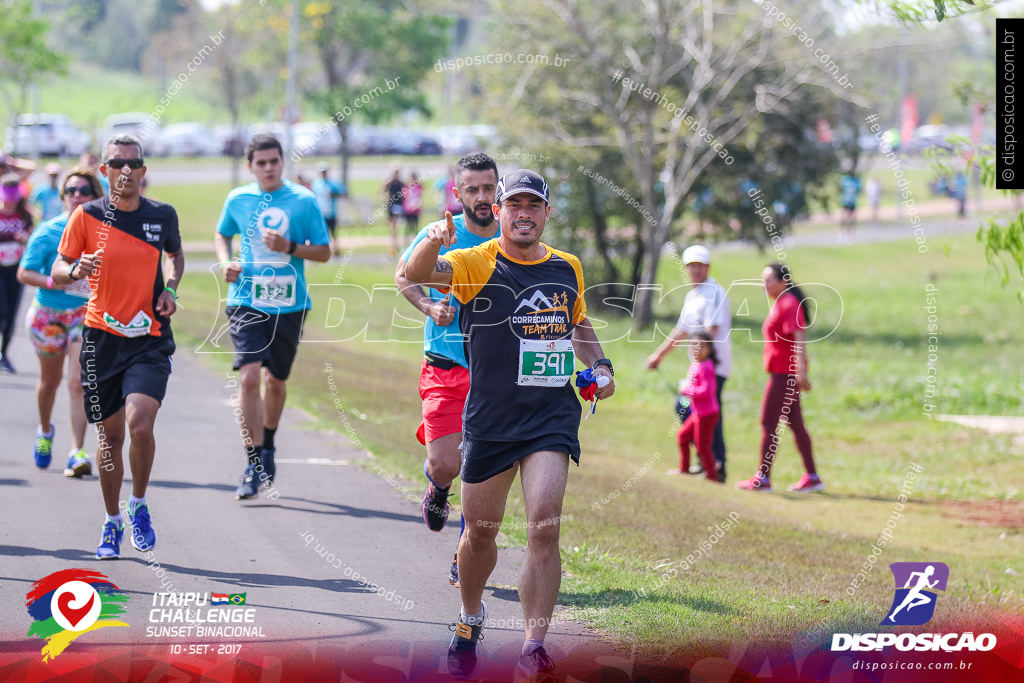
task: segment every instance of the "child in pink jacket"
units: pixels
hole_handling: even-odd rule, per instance
[[[710,336],[703,332],[697,332],[690,336],[694,343],[692,347],[692,361],[685,381],[680,385],[679,393],[690,398],[691,404],[691,414],[682,425],[677,435],[677,441],[680,452],[680,470],[669,470],[670,474],[688,473],[690,464],[690,440],[694,442],[707,479],[717,483],[717,466],[711,447],[714,430],[720,416],[720,407],[716,398],[716,382],[715,367],[719,362]]]

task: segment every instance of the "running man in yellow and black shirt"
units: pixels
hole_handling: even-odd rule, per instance
[[[470,387],[464,410],[462,456],[462,502],[466,528],[459,547],[458,560],[462,609],[448,653],[448,667],[455,676],[468,676],[476,666],[475,647],[487,615],[481,596],[497,558],[495,539],[503,518],[507,496],[518,469],[521,478],[528,521],[528,547],[519,585],[526,637],[516,672],[524,676],[551,676],[554,667],[543,646],[560,583],[559,528],[569,460],[579,463],[580,447],[578,437],[581,409],[572,384],[577,359],[609,382],[597,392],[597,399],[609,398],[614,391],[611,362],[604,358],[599,340],[586,316],[583,276],[578,258],[540,242],[550,209],[547,184],[539,174],[522,168],[505,175],[499,182],[493,211],[500,223],[500,236],[473,248],[454,250],[438,258],[440,248],[450,246],[456,233],[450,212],[446,221],[434,225],[408,258],[406,278],[451,293],[461,304],[460,324],[469,365]]]
[[[169,318],[176,310],[176,289],[185,269],[177,216],[172,206],[140,196],[140,185],[146,171],[140,140],[123,134],[111,139],[105,147],[106,159],[99,169],[110,180],[110,195],[83,204],[71,214],[58,248],[59,256],[52,269],[53,282],[62,286],[88,277],[90,288],[80,357],[86,417],[97,426],[99,440],[98,471],[107,515],[96,557],[100,559],[118,559],[123,529],[119,500],[124,474],[122,451],[127,427],[131,436],[130,455],[133,492],[126,506],[127,520],[132,527],[131,545],[141,552],[154,548],[156,538],[145,496],[155,455],[154,422],[165,393],[175,347]],[[166,252],[169,275],[165,281],[161,261]]]

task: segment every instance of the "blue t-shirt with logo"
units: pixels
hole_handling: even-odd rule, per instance
[[[329,239],[326,224],[312,192],[298,184],[286,180],[280,189],[266,195],[255,182],[232,190],[227,197],[217,227],[217,232],[228,237],[239,235],[241,243],[239,255],[242,271],[238,280],[229,284],[227,306],[241,305],[272,313],[286,313],[309,309],[310,303],[304,269],[304,259],[268,249],[263,242],[263,229],[271,229],[299,244],[328,245]]]
[[[31,203],[39,207],[42,214],[42,220],[46,221],[59,215],[63,212],[63,207],[60,195],[60,190],[49,186],[44,186],[33,191],[31,198]]]
[[[69,218],[69,213],[62,213],[56,217],[39,225],[31,234],[25,248],[20,264],[22,268],[47,275],[51,274],[52,266],[58,256],[58,246]],[[83,278],[68,287],[69,291],[38,288],[35,297],[37,302],[42,306],[60,310],[76,309],[86,304],[89,296],[89,287],[88,280]],[[76,296],[76,291],[81,293]]]
[[[459,325],[459,311],[462,305],[453,297],[449,297],[449,304],[455,308],[455,317],[448,326],[439,326],[431,317],[427,316],[424,331],[424,351],[442,356],[468,368],[468,363],[465,355],[464,338]],[[449,251],[478,246],[498,236],[500,231],[496,221],[493,235],[486,237],[480,237],[466,228],[464,215],[460,214],[452,218],[456,228],[456,243],[450,248],[442,246],[439,255]],[[416,245],[427,236],[431,223],[422,228],[400,257],[403,262],[407,261]],[[429,296],[434,301],[438,301],[447,296],[430,287]]]

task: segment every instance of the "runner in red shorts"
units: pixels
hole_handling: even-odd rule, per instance
[[[422,228],[410,246],[403,252],[396,268],[395,281],[403,295],[420,311],[427,316],[424,333],[424,357],[418,389],[422,400],[422,421],[416,436],[428,448],[423,470],[429,482],[422,509],[424,522],[431,531],[440,531],[445,526],[449,511],[448,497],[451,485],[461,468],[462,415],[469,388],[469,374],[462,334],[458,323],[459,303],[433,289],[425,290],[405,278],[406,262],[416,245],[426,238],[432,223]],[[476,246],[496,237],[499,231],[492,210],[498,178],[496,162],[486,154],[476,152],[461,159],[456,168],[457,187],[455,193],[463,204],[464,212],[454,218],[457,241],[452,250]],[[458,586],[457,563],[454,554],[448,580]]]

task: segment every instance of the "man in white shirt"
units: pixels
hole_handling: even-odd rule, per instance
[[[686,295],[679,319],[675,327],[660,346],[647,360],[647,369],[657,369],[664,357],[674,348],[696,332],[703,331],[711,335],[719,361],[716,371],[717,386],[716,393],[718,404],[722,406],[722,390],[731,368],[731,343],[730,339],[731,317],[729,300],[725,289],[712,277],[708,275],[710,267],[710,251],[702,245],[692,245],[683,252],[683,261],[689,277],[694,286]],[[725,467],[726,451],[723,433],[724,407],[715,429],[712,450],[718,466],[718,477],[720,482],[725,482]]]

